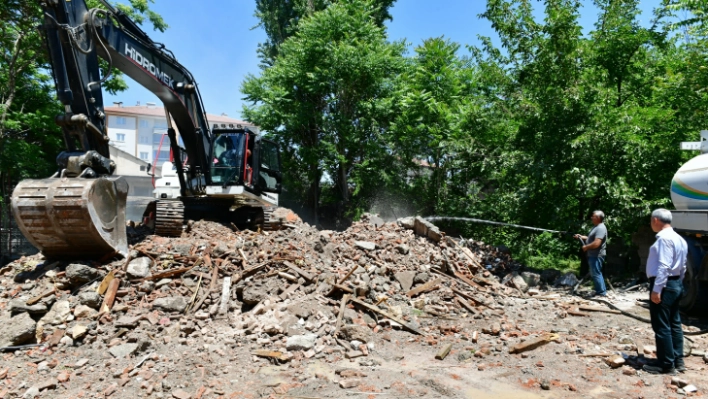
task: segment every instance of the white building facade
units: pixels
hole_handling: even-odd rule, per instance
[[[168,124],[164,108],[160,105],[152,103],[146,103],[146,105],[124,106],[117,102],[115,106],[104,107],[108,123],[108,133],[111,145],[139,159],[152,164],[159,170],[163,163],[169,160],[170,150],[170,144],[167,135]],[[223,115],[217,115],[207,114],[208,122],[210,126],[215,123],[221,123],[240,124],[258,133],[258,128],[249,123]]]

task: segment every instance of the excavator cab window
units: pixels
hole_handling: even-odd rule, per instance
[[[281,185],[280,183],[282,174],[280,169],[279,148],[276,143],[268,140],[262,140],[261,143],[259,160],[260,162],[258,174],[259,181],[258,182],[259,187],[262,191],[279,193]]]
[[[238,184],[238,181],[241,176],[240,172],[243,166],[243,159],[244,137],[244,133],[226,133],[218,136],[214,143],[213,150],[212,177],[213,182],[219,184]]]

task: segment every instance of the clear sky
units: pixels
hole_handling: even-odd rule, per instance
[[[244,100],[239,90],[242,81],[248,73],[259,74],[257,51],[258,43],[265,41],[265,34],[261,28],[251,29],[259,23],[254,16],[255,0],[201,0],[197,2],[184,0],[155,0],[152,9],[160,14],[170,26],[165,33],[145,29],[154,41],[164,43],[184,66],[192,72],[198,84],[207,112],[213,114],[225,114],[239,119]],[[427,38],[443,36],[462,45],[478,43],[477,35],[496,37],[489,22],[476,16],[485,10],[486,1],[480,0],[398,0],[391,11],[394,20],[387,24],[389,39],[394,40],[406,39],[412,48],[422,43]],[[127,77],[130,89],[115,96],[107,95],[103,98],[108,106],[115,101],[122,101],[125,106],[148,102],[161,103],[154,95]],[[598,10],[592,6],[592,0],[582,0],[584,7],[580,18],[586,32],[592,29],[598,15]],[[651,10],[659,4],[661,0],[641,0],[641,6],[645,11],[641,17],[643,23],[648,24],[652,17]],[[538,1],[537,12],[541,19],[543,2]]]

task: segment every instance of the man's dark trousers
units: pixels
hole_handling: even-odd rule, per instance
[[[655,337],[657,352],[658,365],[666,369],[673,368],[683,362],[683,344],[684,340],[681,321],[679,311],[679,305],[683,292],[683,284],[678,278],[670,277],[661,294],[661,303],[657,304],[650,301],[650,308],[651,322]],[[654,279],[651,277],[649,290],[651,295],[654,285]]]

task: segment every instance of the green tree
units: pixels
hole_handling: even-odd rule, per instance
[[[315,12],[323,10],[332,4],[337,3],[337,0],[293,0],[289,1],[275,0],[256,0],[256,16],[260,22],[258,26],[263,28],[269,39],[259,45],[259,52],[263,66],[272,66],[277,56],[279,47],[282,43],[297,32],[299,21]],[[396,0],[374,0],[371,15],[378,26],[383,27],[384,21],[392,19],[389,10]]]
[[[396,82],[397,96],[395,103],[397,116],[392,123],[388,133],[392,147],[404,169],[412,173],[411,192],[418,192],[418,209],[424,213],[437,213],[440,205],[449,199],[446,194],[448,186],[447,182],[453,161],[465,148],[454,148],[453,143],[460,142],[472,143],[470,135],[462,131],[461,127],[466,107],[476,99],[471,95],[469,86],[471,71],[465,59],[458,57],[459,44],[440,38],[424,40],[422,45],[415,49],[416,54],[410,61],[406,72],[400,75]]]
[[[403,67],[403,43],[387,43],[384,29],[377,25],[374,16],[378,10],[372,1],[349,0],[332,4],[323,10],[315,12],[299,21],[297,33],[283,42],[273,66],[263,70],[260,76],[248,76],[241,87],[251,105],[244,108],[244,117],[272,134],[280,143],[284,151],[284,162],[288,189],[299,194],[315,212],[320,201],[320,181],[326,176],[332,188],[325,196],[338,205],[342,212],[352,204],[352,196],[367,192],[377,179],[373,177],[388,155],[380,135],[384,127],[381,122],[392,111],[386,102],[390,88],[386,83],[388,76],[395,76]]]

